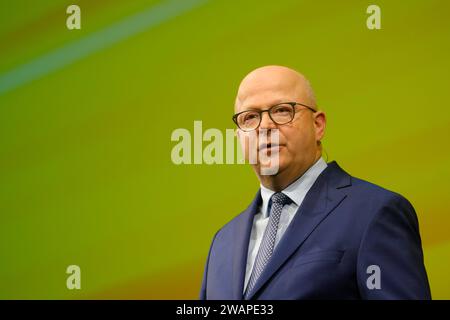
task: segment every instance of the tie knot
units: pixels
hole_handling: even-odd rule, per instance
[[[279,193],[274,193],[272,197],[272,203],[274,204],[278,204],[282,206],[283,206],[291,202],[291,199],[286,195],[284,193],[278,192]]]

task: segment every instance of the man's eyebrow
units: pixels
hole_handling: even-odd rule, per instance
[[[281,103],[288,102],[292,101],[293,100],[283,99],[279,99],[281,100],[277,100],[270,104],[268,104],[264,107],[269,108],[273,106]],[[248,105],[250,106],[243,106],[241,109],[241,111],[254,110],[258,110],[262,108],[252,105]]]
[[[252,105],[249,106],[245,106],[241,108],[241,111],[256,110],[262,109]]]

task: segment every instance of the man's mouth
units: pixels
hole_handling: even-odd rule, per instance
[[[264,143],[266,144],[261,144],[259,147],[259,151],[266,150],[272,150],[277,149],[283,145],[272,143]]]

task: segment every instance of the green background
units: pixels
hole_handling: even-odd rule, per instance
[[[450,132],[449,90],[450,52],[450,1],[374,1],[249,1],[212,0],[208,1],[130,1],[0,0],[0,299],[156,298],[160,299],[197,298],[207,252],[214,233],[248,205],[260,184],[247,165],[174,165],[171,160],[171,132],[177,128],[193,129],[194,120],[203,120],[203,128],[233,129],[231,118],[236,89],[243,76],[254,68],[269,64],[285,65],[301,71],[311,80],[319,105],[327,114],[328,123],[324,144],[329,161],[336,160],[347,172],[402,194],[412,202],[419,217],[426,265],[434,298],[450,299],[450,261],[449,208],[450,152],[447,145]],[[80,5],[82,29],[69,31],[66,27],[66,7],[73,3]],[[81,267],[81,290],[67,290],[65,269],[73,263]],[[366,9],[372,3],[381,7],[381,30],[368,30]]]

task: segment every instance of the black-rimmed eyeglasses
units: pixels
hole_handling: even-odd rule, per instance
[[[314,112],[317,111],[313,108],[305,104],[294,102],[283,102],[270,107],[270,108],[263,110],[248,110],[237,113],[232,118],[234,122],[238,127],[240,129],[244,131],[252,131],[257,129],[260,125],[262,118],[262,112],[268,112],[270,119],[275,123],[279,125],[283,125],[289,123],[294,119],[295,115],[295,107],[298,105],[305,107]]]

